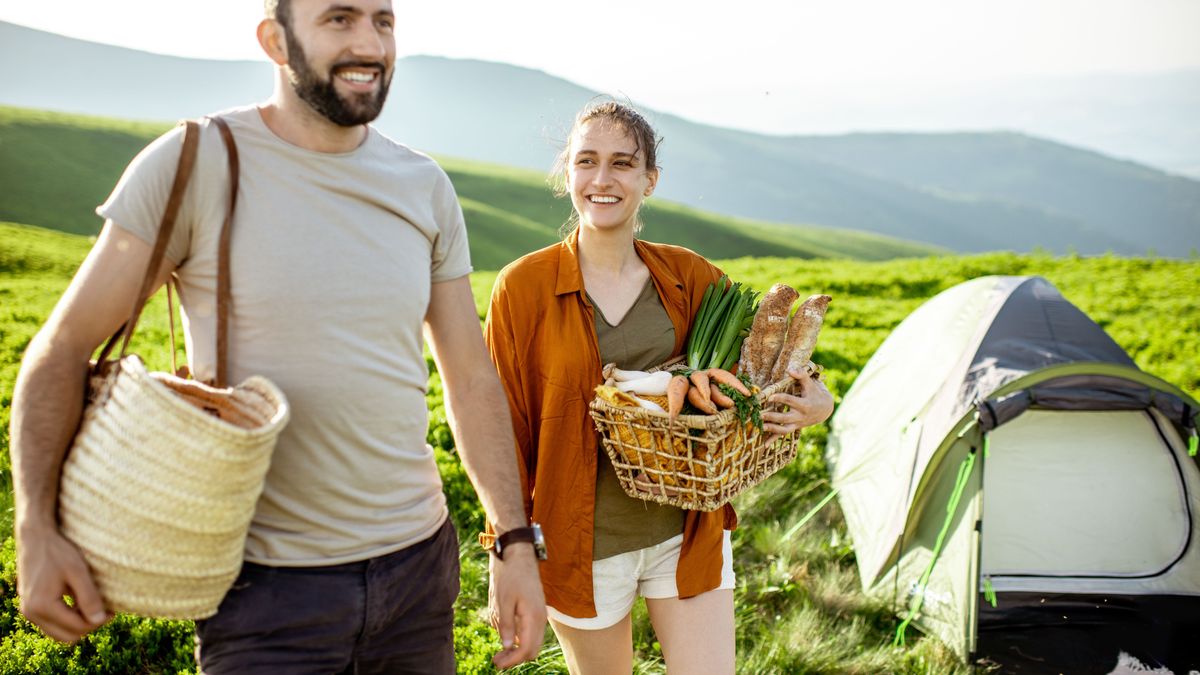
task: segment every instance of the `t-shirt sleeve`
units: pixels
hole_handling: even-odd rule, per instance
[[[433,208],[439,231],[433,248],[431,276],[433,283],[447,281],[469,274],[472,270],[467,233],[464,216],[452,184],[448,176],[439,168],[438,183],[433,196],[434,201]]]
[[[106,201],[96,208],[96,213],[150,245],[154,245],[165,207],[168,200],[182,150],[184,128],[180,126],[158,138],[140,152],[127,167],[120,180]],[[187,217],[188,201],[186,198],[183,203],[166,251],[167,258],[178,265],[187,257],[191,235],[189,223],[191,218]]]

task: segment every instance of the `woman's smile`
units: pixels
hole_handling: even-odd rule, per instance
[[[620,125],[601,120],[587,123],[579,128],[571,142],[572,149],[567,170],[567,180],[572,202],[583,226],[604,229],[635,228],[639,209],[645,197],[652,193],[657,179],[657,170],[646,170],[641,152],[634,137]]]

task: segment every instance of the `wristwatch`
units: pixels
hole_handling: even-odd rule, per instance
[[[538,560],[543,561],[547,559],[547,551],[542,531],[540,525],[534,521],[529,527],[516,528],[493,537],[480,534],[480,540],[484,547],[496,555],[498,559],[503,559],[503,551],[512,544],[525,542],[533,544],[535,554]]]

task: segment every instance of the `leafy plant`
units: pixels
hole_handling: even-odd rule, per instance
[[[744,424],[751,424],[757,429],[761,431],[763,427],[761,416],[761,404],[756,395],[746,396],[730,385],[724,383],[717,385],[721,392],[733,400],[735,413],[738,419]],[[752,394],[758,393],[747,374],[741,373],[736,376]]]

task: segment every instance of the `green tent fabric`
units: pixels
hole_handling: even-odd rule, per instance
[[[1019,625],[1038,624],[1038,610],[1052,607],[1058,624],[1082,623],[1083,615],[1064,606],[1126,607],[1123,618],[1183,615],[1169,630],[1200,619],[1200,470],[1187,445],[1194,436],[1200,405],[1178,388],[1138,369],[1126,353],[1098,326],[1041,277],[994,277],[977,278],[946,290],[917,309],[897,327],[867,363],[832,419],[826,460],[854,546],[863,587],[869,594],[885,599],[913,625],[942,639],[965,659],[980,652],[980,630],[1015,651],[1037,650],[1036,640],[1012,646]],[[1124,644],[1089,646],[1072,655],[1116,663],[1118,647],[1136,655],[1138,628],[1117,627],[1116,613],[1086,617],[1093,629],[1110,621]],[[1145,646],[1142,653],[1156,662],[1184,658],[1177,642]]]

